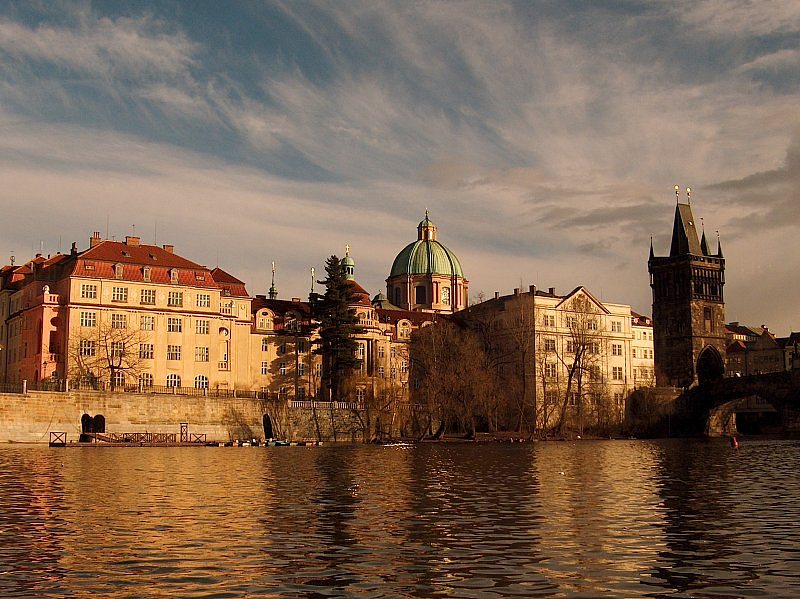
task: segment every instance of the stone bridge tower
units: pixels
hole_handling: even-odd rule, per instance
[[[691,190],[687,187],[687,202],[681,203],[678,185],[676,188],[676,207],[669,257],[655,257],[651,240],[648,266],[653,297],[654,351],[657,386],[688,387],[700,381],[723,377],[726,341],[723,287],[725,263],[719,241],[716,254],[710,254],[704,230],[699,241],[691,206]]]

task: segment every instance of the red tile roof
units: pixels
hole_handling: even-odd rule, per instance
[[[218,267],[216,267],[211,272],[212,277],[217,284],[223,291],[225,295],[240,297],[250,297],[246,289],[245,283]]]

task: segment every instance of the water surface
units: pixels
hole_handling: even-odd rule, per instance
[[[340,446],[269,448],[58,448],[0,445],[0,597],[88,596],[125,597],[381,597],[638,596],[661,597],[800,596],[800,441],[745,441],[736,451],[721,441],[586,441],[513,445],[423,445],[415,447]]]

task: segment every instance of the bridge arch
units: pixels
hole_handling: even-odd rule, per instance
[[[696,369],[699,384],[702,384],[718,380],[723,378],[725,371],[724,363],[720,352],[714,346],[706,346],[700,353],[697,360]]]

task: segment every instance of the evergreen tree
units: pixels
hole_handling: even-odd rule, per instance
[[[346,379],[351,375],[353,370],[362,361],[355,356],[358,345],[353,336],[361,331],[355,311],[350,307],[355,301],[352,284],[347,278],[343,263],[334,255],[327,259],[325,268],[327,279],[317,282],[326,286],[325,295],[316,303],[316,317],[320,322],[318,346],[314,352],[322,357],[323,368],[322,375],[323,391],[329,401],[341,401]]]

